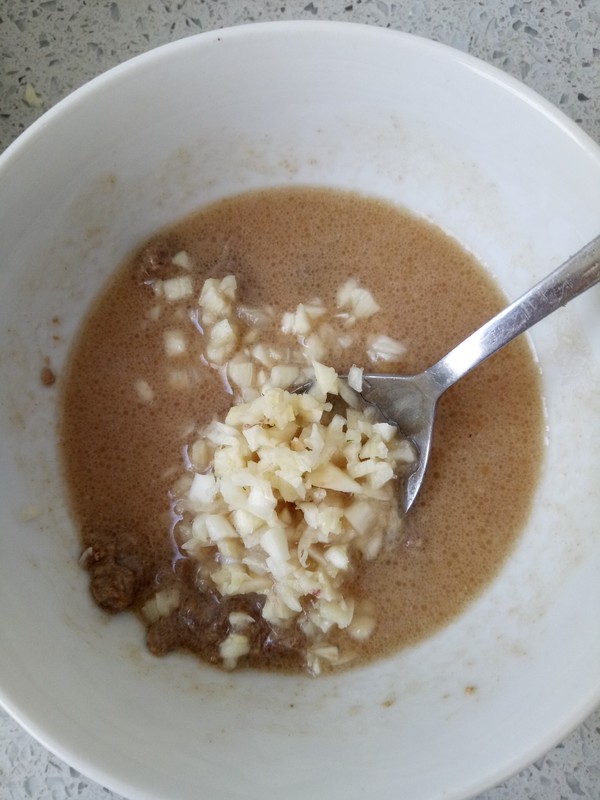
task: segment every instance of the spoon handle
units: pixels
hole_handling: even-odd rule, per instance
[[[510,305],[477,330],[426,371],[429,378],[439,395],[479,364],[527,329],[595,284],[600,280],[600,236],[598,236]]]

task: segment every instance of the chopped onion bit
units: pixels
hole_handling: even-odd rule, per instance
[[[350,369],[348,375],[348,385],[358,393],[362,392],[363,369],[353,365]]]
[[[173,264],[187,270],[191,270],[193,265],[190,255],[185,251],[180,251],[174,255],[172,259]]]
[[[193,286],[191,277],[186,275],[173,278],[162,281],[162,292],[167,300],[170,302],[175,302],[190,297],[193,292]]]
[[[385,335],[381,335],[370,339],[367,353],[369,358],[373,362],[382,361],[387,362],[400,360],[406,352],[406,345]]]

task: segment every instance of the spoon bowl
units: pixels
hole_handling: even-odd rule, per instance
[[[388,421],[394,423],[413,444],[417,455],[414,467],[405,480],[401,502],[404,511],[408,512],[415,500],[422,484],[431,450],[436,407],[439,398],[450,386],[508,343],[551,313],[600,281],[600,236],[597,236],[555,270],[506,308],[478,329],[436,363],[423,372],[415,375],[381,374],[364,374],[361,395],[365,401],[375,406]]]
[[[431,449],[437,401],[441,394],[429,371],[414,375],[382,374],[363,374],[361,396],[366,402],[375,407],[386,420],[398,426],[404,436],[410,440],[416,450],[416,459],[413,467],[404,480],[401,501],[402,508],[406,513],[411,508],[422,484]]]

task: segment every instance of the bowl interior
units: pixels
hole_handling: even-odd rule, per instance
[[[56,390],[43,387],[38,376],[46,356],[59,377],[77,324],[111,271],[150,233],[211,201],[249,189],[288,184],[308,184],[351,189],[388,199],[436,222],[477,255],[513,299],[595,235],[600,211],[600,155],[597,147],[555,110],[517,83],[473,59],[425,40],[373,28],[333,23],[277,23],[222,30],[181,41],[129,62],[81,89],[42,118],[0,160],[0,317],[2,321],[0,405],[0,534],[3,557],[0,562],[0,701],[42,742],[88,775],[124,794],[139,798],[256,797],[279,788],[289,797],[357,798],[365,793],[422,800],[465,797],[504,778],[562,738],[600,700],[600,632],[590,610],[600,605],[600,545],[593,522],[600,517],[599,467],[594,449],[600,418],[599,291],[593,290],[537,327],[531,335],[541,368],[547,415],[547,445],[534,510],[515,551],[495,581],[463,615],[430,639],[376,664],[332,678],[313,680],[249,673],[224,675],[177,655],[159,661],[146,654],[138,622],[124,617],[107,621],[88,599],[85,573],[77,568],[78,540],[66,510],[56,453]]]

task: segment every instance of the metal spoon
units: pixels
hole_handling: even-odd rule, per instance
[[[431,367],[417,375],[375,374],[363,374],[362,398],[377,407],[389,421],[397,424],[400,429],[415,445],[417,453],[416,466],[406,480],[402,501],[405,512],[411,508],[420,489],[430,453],[436,405],[440,396],[457,381],[520,334],[595,284],[600,280],[600,236],[598,236],[518,299],[477,330]]]

